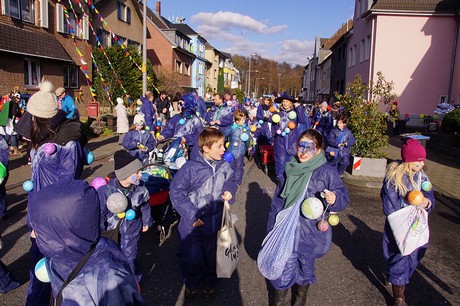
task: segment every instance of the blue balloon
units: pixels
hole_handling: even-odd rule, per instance
[[[126,212],[125,218],[129,221],[134,220],[136,216],[136,214],[134,210],[132,209],[128,209]]]
[[[248,141],[249,137],[250,136],[246,133],[242,133],[240,136],[240,139],[244,142]]]
[[[26,180],[23,184],[23,189],[27,192],[29,192],[33,190],[34,189],[34,185],[32,180]]]
[[[184,118],[182,118],[179,120],[179,124],[181,125],[184,125],[186,121]]]
[[[225,152],[223,156],[223,159],[228,162],[231,163],[234,159],[234,157],[232,153],[230,152]]]
[[[259,121],[260,124],[263,124],[263,120],[261,118]]]
[[[89,165],[93,163],[94,161],[94,153],[92,152],[93,151],[85,150],[86,160],[86,164]]]
[[[282,137],[285,137],[286,135],[287,134],[283,131],[281,134]]]
[[[285,128],[284,132],[285,134],[289,134],[290,133],[290,129],[289,128]]]
[[[157,121],[156,124],[158,126],[162,126],[162,122],[161,121]]]

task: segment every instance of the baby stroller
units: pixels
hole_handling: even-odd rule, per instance
[[[151,164],[144,167],[141,172],[142,174],[141,180],[143,181],[149,192],[150,196],[149,202],[152,210],[152,216],[156,227],[160,235],[160,246],[168,238],[170,233],[167,229],[178,219],[178,215],[173,208],[169,196],[169,187],[174,175],[178,170],[186,161],[188,157],[188,148],[185,144],[180,144],[180,138],[171,138],[159,141],[153,151],[150,157]]]
[[[160,246],[168,237],[166,227],[172,223],[176,216],[169,198],[169,189],[172,178],[170,170],[166,166],[155,163],[153,163],[144,167],[141,171],[141,179],[149,192],[150,197],[149,202],[152,212],[153,226],[156,227],[160,236]]]
[[[150,158],[151,162],[166,166],[174,174],[188,159],[188,153],[189,149],[186,144],[181,144],[181,137],[177,138],[171,138],[165,139],[158,141],[156,146],[152,152]]]

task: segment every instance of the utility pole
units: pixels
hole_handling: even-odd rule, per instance
[[[278,80],[279,78],[278,83],[278,93],[280,93],[280,78],[282,74],[280,73],[278,73]]]
[[[249,69],[248,86],[248,94],[250,98],[252,98],[251,91],[251,64],[252,56],[253,56],[257,55],[254,53],[250,55],[249,62]]]
[[[147,15],[146,17],[147,11],[147,0],[143,0],[143,53],[142,60],[143,58],[142,65],[142,93],[144,97],[146,95],[145,94],[147,90],[147,73],[146,69],[147,57]]]

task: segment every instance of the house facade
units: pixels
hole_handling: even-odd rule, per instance
[[[207,69],[206,74],[206,89],[207,99],[211,100],[210,99],[212,94],[217,93],[218,83],[218,78],[220,70],[224,68],[225,60],[228,58],[224,54],[216,49],[207,42],[205,46],[205,56],[210,65]]]
[[[55,88],[63,86],[69,95],[73,96],[82,116],[86,116],[86,103],[93,99],[87,80],[92,80],[91,47],[88,42],[89,38],[88,19],[89,9],[84,12],[77,6],[72,10],[58,3],[54,0],[18,1],[1,0],[0,29],[0,88],[0,94],[8,94],[14,87],[18,87],[21,92],[27,92],[32,94],[39,90],[39,85],[42,80],[48,80],[52,82]],[[68,9],[67,18],[64,10]]]
[[[372,82],[376,77],[377,72],[381,71],[387,80],[394,82],[394,89],[397,99],[400,113],[413,115],[424,114],[432,114],[437,104],[443,102],[460,103],[460,85],[459,18],[460,2],[452,0],[447,1],[433,0],[421,2],[409,0],[394,1],[386,0],[371,1],[367,0],[356,0],[352,34],[349,39],[348,45],[346,82],[352,82],[356,74],[361,74],[365,83]]]
[[[203,98],[205,94],[206,84],[205,85],[206,78],[206,69],[210,64],[207,60],[205,56],[206,48],[205,49],[206,40],[185,23],[176,23],[172,26],[182,33],[186,34],[191,39],[190,44],[190,48],[191,52],[195,55],[192,65],[191,74],[191,86],[196,89],[197,94]]]
[[[161,15],[161,3],[157,1],[155,13],[147,8],[147,15],[148,19],[147,26],[151,37],[147,41],[147,57],[151,62],[157,74],[166,74],[176,79],[183,91],[188,91],[195,89],[192,85],[192,66],[196,56],[191,51],[191,38],[185,34],[174,28],[173,24]]]
[[[94,5],[105,22],[102,21],[97,14],[93,12],[92,20],[92,24],[97,36],[103,47],[109,47],[117,44],[121,44],[125,46],[130,45],[136,46],[138,51],[142,51],[143,32],[142,15],[136,2],[132,0],[120,0],[114,1],[101,0],[95,1]],[[111,30],[116,35],[117,39],[116,41],[111,33]],[[93,46],[97,48],[97,45],[93,42]]]

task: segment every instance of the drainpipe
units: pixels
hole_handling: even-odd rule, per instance
[[[452,91],[452,87],[454,72],[455,66],[455,62],[457,50],[457,45],[459,29],[460,19],[460,12],[458,12],[456,16],[456,26],[454,38],[453,52],[452,55],[451,66],[449,79],[448,92],[448,103],[450,103],[451,99]]]
[[[369,55],[369,70],[368,85],[369,85],[373,84],[374,64],[375,51],[376,29],[376,22],[377,16],[374,16],[376,17],[371,19],[371,37]],[[370,92],[368,94],[368,99],[372,99],[372,96]]]

